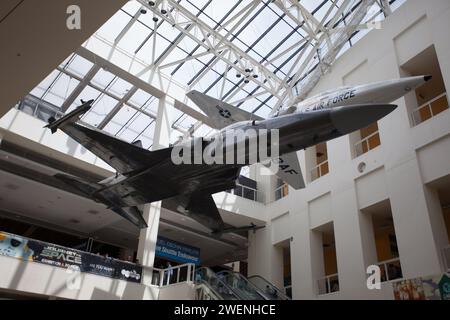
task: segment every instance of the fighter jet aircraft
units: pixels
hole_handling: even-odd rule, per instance
[[[51,118],[47,126],[53,133],[60,129],[117,170],[117,174],[97,183],[88,182],[81,178],[57,173],[56,177],[83,192],[96,201],[103,203],[112,210],[140,228],[148,227],[137,206],[169,198],[179,204],[178,211],[192,218],[210,229],[213,235],[219,236],[226,232],[244,231],[260,228],[253,224],[249,226],[238,228],[226,228],[211,194],[235,188],[242,166],[253,164],[247,156],[245,163],[175,163],[172,158],[174,146],[150,152],[140,147],[138,143],[128,143],[101,131],[77,122],[80,116],[92,108],[92,99],[58,120]],[[309,98],[297,106],[283,109],[267,120],[196,91],[191,91],[188,96],[211,120],[221,137],[236,130],[252,130],[259,132],[265,130],[279,130],[279,155],[276,160],[279,170],[275,173],[295,189],[303,188],[304,184],[296,151],[312,146],[320,142],[327,141],[365,127],[392,112],[397,106],[388,104],[429,80],[429,75],[375,83],[361,86],[346,87],[331,91]],[[212,143],[212,139],[200,139],[201,152]]]

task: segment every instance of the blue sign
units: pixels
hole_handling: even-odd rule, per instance
[[[190,246],[171,240],[161,237],[157,237],[156,251],[155,256],[183,263],[193,263],[199,266],[200,262],[200,249]]]

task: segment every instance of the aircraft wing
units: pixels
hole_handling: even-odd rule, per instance
[[[132,205],[124,207],[118,204],[114,204],[114,201],[111,201],[109,209],[110,209],[122,216],[124,218],[140,228],[148,227],[142,215],[142,213],[136,206]],[[74,187],[82,192],[87,195],[91,197],[103,187],[98,184],[85,181],[82,179],[77,177],[59,173],[56,173],[55,177],[69,185]]]
[[[188,93],[187,96],[210,118],[216,129],[221,129],[227,126],[236,122],[242,121],[253,120],[263,120],[263,118],[231,105],[217,99],[211,97],[199,92],[194,90]]]
[[[81,115],[90,110],[92,100],[83,104],[73,111],[58,120],[51,119],[47,127],[54,133],[57,129],[61,130],[84,147],[110,165],[120,173],[126,173],[150,166],[154,165],[159,162],[164,160],[170,158],[171,149],[169,148],[153,151],[149,151],[140,147],[136,144],[131,144],[96,129],[92,129],[76,123]]]
[[[271,160],[275,163],[279,162],[278,163],[278,172],[275,173],[279,178],[288,184],[296,190],[300,189],[305,188],[305,185],[298,157],[296,152],[290,152],[292,153],[285,154],[281,156],[275,160]]]
[[[217,207],[213,199],[211,194],[202,194],[198,193],[196,194],[192,194],[186,209],[189,213],[189,216],[193,219],[212,230],[214,232],[224,229],[224,223],[221,217]]]

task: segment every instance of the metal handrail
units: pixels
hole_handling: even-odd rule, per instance
[[[284,287],[284,292],[285,296],[289,298],[290,300],[290,298],[287,292],[288,292],[289,289],[292,289],[292,285],[289,285]]]
[[[258,287],[252,283],[245,277],[241,274],[237,272],[225,270],[217,273],[217,275],[224,278],[224,282],[228,284],[225,278],[228,276],[232,278],[233,285],[228,285],[234,293],[240,297],[240,299],[247,300],[267,300],[266,296],[262,293]],[[245,286],[241,287],[243,283]]]
[[[290,298],[281,290],[266,279],[263,277],[259,275],[253,275],[246,278],[261,291],[268,300],[273,300],[274,296],[275,297],[279,300],[290,300]],[[263,281],[264,285],[269,286],[269,288],[275,291],[277,295],[270,295],[269,296],[267,292],[264,292],[264,288],[260,288],[260,287],[257,282],[253,281],[253,279],[260,279]]]
[[[450,245],[447,246],[443,248],[442,247],[442,252],[444,263],[445,269],[446,267],[446,272],[450,272]],[[446,254],[447,252],[447,256]]]
[[[358,153],[358,149],[357,146],[359,145],[363,145],[361,144],[366,143],[367,149],[367,151],[372,150],[368,142],[370,139],[371,138],[377,135],[379,135],[379,130],[377,130],[366,137],[360,140],[354,144],[354,146],[358,156],[359,156],[365,153],[365,152]],[[362,148],[361,150],[363,150]]]
[[[328,163],[328,159],[325,160],[318,164],[310,170],[311,180],[313,181],[321,177],[326,174],[323,174],[322,171],[322,165]],[[319,173],[317,177],[315,177],[313,176],[313,172],[317,172],[317,168]]]
[[[416,118],[415,115],[418,112],[422,109],[426,107],[428,107],[428,109],[430,113],[430,118],[435,116],[434,112],[433,114],[432,103],[434,102],[448,95],[447,94],[446,92],[445,92],[441,94],[432,99],[418,107],[412,110],[411,114],[413,125],[416,126],[424,121],[426,121],[419,118]],[[448,105],[448,98],[447,100],[447,107]]]
[[[285,197],[289,194],[288,193],[284,194],[286,193],[281,192],[281,197],[279,198],[276,197],[278,191],[282,190],[288,185],[287,183],[283,183],[282,185],[276,188],[274,192],[275,196],[275,201],[276,201]]]
[[[331,284],[331,280],[334,278],[338,279],[337,280],[338,286],[339,284],[339,280],[338,273],[336,273],[334,274],[328,275],[322,278],[317,280],[319,285],[319,295],[327,294],[337,292],[341,289],[338,288],[337,290],[332,291]],[[326,281],[326,287],[325,292],[320,292],[320,282],[322,281]]]
[[[236,188],[234,189],[232,189],[234,195],[250,200],[255,201],[259,201],[258,194],[262,193],[261,192],[254,188],[237,183],[236,186],[237,187],[241,187],[242,189],[242,194],[239,194],[235,192]],[[244,197],[244,189],[247,189],[253,191],[254,196],[253,199],[250,199],[246,197]],[[229,190],[229,193],[231,193],[231,190]]]
[[[196,270],[194,279],[195,284],[200,286],[202,285],[206,286],[210,289],[223,300],[238,300],[239,296],[227,285],[223,279],[216,274],[213,270],[208,267],[201,267]]]
[[[381,280],[384,281],[390,281],[392,280],[399,279],[398,277],[396,278],[390,279],[389,276],[388,268],[388,264],[391,264],[397,261],[400,266],[400,270],[401,270],[400,259],[399,257],[396,258],[394,258],[382,261],[377,263],[377,266],[383,266],[384,268],[384,273],[386,277],[385,280]]]
[[[183,282],[193,282],[194,278],[195,268],[195,264],[189,263],[163,269],[160,268],[143,266],[142,265],[143,269],[152,270],[152,276],[151,283],[160,287],[166,286]],[[187,267],[186,275],[186,279],[181,281],[180,280],[181,269]],[[172,281],[173,275],[176,271],[176,281]],[[174,272],[171,275],[170,271]]]

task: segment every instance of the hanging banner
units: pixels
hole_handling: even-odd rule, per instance
[[[156,251],[155,255],[158,257],[164,258],[182,263],[192,263],[198,265],[200,264],[200,249],[190,246],[162,237],[157,237]]]
[[[37,262],[62,268],[69,268],[76,267],[79,271],[122,280],[140,283],[142,275],[142,267],[135,264],[122,261],[64,247],[22,237],[4,232],[0,232],[0,255],[17,258],[23,260]]]

